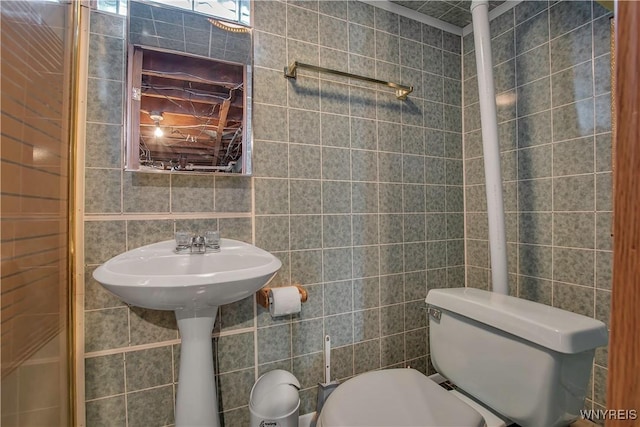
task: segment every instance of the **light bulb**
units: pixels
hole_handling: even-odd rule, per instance
[[[157,137],[161,137],[163,136],[163,132],[161,128],[160,127],[158,122],[156,122],[156,126],[154,131],[154,135]]]

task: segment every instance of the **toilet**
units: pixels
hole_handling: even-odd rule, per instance
[[[583,406],[595,350],[607,343],[608,335],[605,324],[597,320],[534,302],[471,288],[433,289],[427,295],[431,360],[437,372],[456,386],[452,393],[414,369],[390,369],[365,373],[348,380],[337,388],[326,401],[316,423],[316,427],[410,427],[477,427],[515,424],[525,427],[548,427],[565,426],[577,419]]]

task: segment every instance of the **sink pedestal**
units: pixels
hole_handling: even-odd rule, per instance
[[[219,427],[218,408],[218,403],[215,385],[212,343],[211,333],[213,329],[218,307],[210,307],[202,309],[190,309],[176,310],[175,313],[181,337],[181,344],[179,376],[175,413],[175,427]]]

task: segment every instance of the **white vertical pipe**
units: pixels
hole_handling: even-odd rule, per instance
[[[505,225],[502,186],[501,167],[498,133],[490,33],[488,10],[488,0],[473,0],[471,6],[475,48],[483,145],[487,202],[490,252],[491,256],[492,286],[493,291],[502,294],[508,294],[508,278]]]

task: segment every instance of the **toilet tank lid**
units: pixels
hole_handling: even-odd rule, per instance
[[[571,354],[593,349],[607,344],[608,334],[606,325],[598,320],[535,302],[509,296],[472,288],[454,288],[450,289],[432,289],[426,297],[426,304],[455,313],[501,330],[554,351]]]

